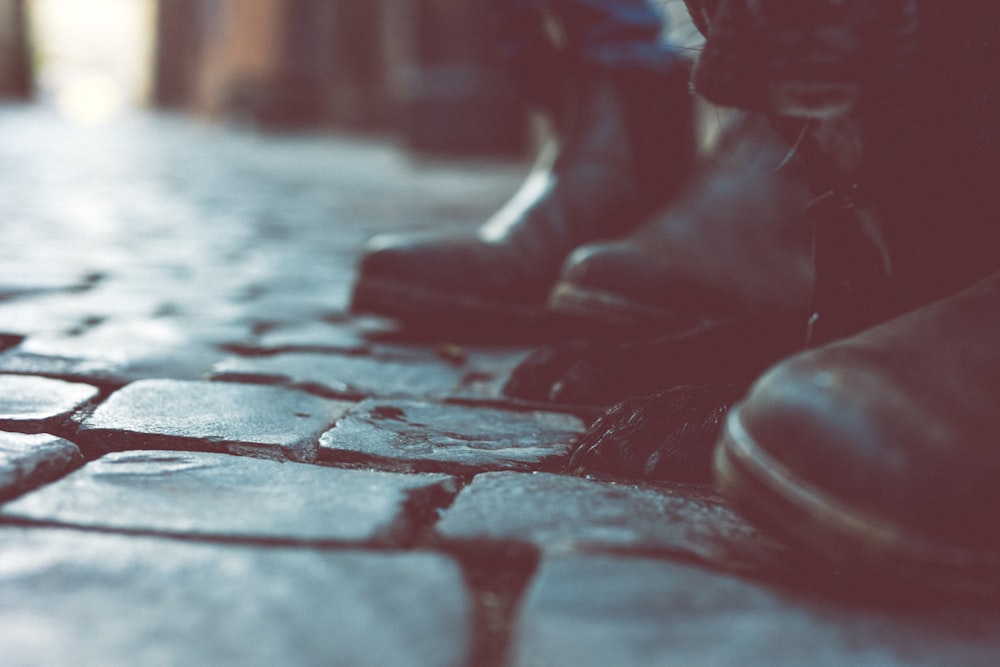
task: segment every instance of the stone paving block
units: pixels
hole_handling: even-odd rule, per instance
[[[408,475],[362,470],[348,470],[203,452],[135,451],[111,453],[91,462],[66,477],[0,507],[0,515],[4,518],[96,528],[195,536],[240,537],[256,539],[393,544],[407,540],[434,510],[449,501],[456,491],[455,479],[444,475]]]
[[[439,535],[448,540],[472,541],[477,540],[525,541],[552,553],[576,550],[598,550],[662,552],[686,558],[693,558],[729,569],[752,570],[771,567],[784,551],[783,547],[758,532],[734,512],[705,485],[671,485],[641,486],[600,482],[577,477],[547,473],[496,472],[477,475],[445,513],[436,528]]]
[[[242,340],[229,342],[226,347],[240,355],[249,356],[271,355],[289,352],[333,354],[370,354],[385,339],[406,335],[393,320],[372,315],[350,314],[342,311],[326,312],[318,317],[290,321],[271,317],[271,311],[261,311],[267,313],[267,318],[258,322],[251,334]],[[407,351],[423,347],[412,343],[406,346]],[[349,286],[354,280],[353,273],[346,282]]]
[[[234,383],[163,380],[144,380],[129,384],[111,395],[81,425],[78,438],[79,445],[99,452],[130,449],[190,449],[216,451],[309,461],[315,460],[319,438],[351,405],[284,388]]]
[[[28,434],[0,432],[0,500],[4,500],[15,496],[34,487],[57,478],[82,464],[83,458],[76,445],[66,440],[47,434]]]
[[[523,355],[511,355],[505,358],[490,356],[481,359],[471,356],[460,363],[444,363],[441,357],[430,353],[424,354],[410,352],[406,354],[377,354],[356,356],[312,353],[287,353],[267,356],[231,357],[214,365],[212,377],[219,380],[266,382],[303,389],[335,397],[387,396],[430,399],[454,396],[495,399],[500,397],[503,384]]]
[[[116,376],[129,380],[152,378],[198,379],[204,376],[211,366],[227,354],[216,343],[244,332],[250,327],[219,323],[212,324],[177,316],[134,318],[105,322],[95,315],[96,323],[54,335],[31,335],[17,349],[18,355],[32,355],[39,359],[54,358],[88,360],[101,363]]]
[[[308,321],[333,310],[345,310],[349,306],[353,276],[353,261],[338,262],[339,274],[329,276],[331,267],[327,267],[327,276],[304,274],[297,276],[284,276],[273,271],[261,277],[259,281],[247,285],[235,295],[237,301],[250,313],[266,317],[270,320],[294,324]],[[316,261],[328,262],[331,257],[325,256]],[[300,256],[299,261],[305,259]]]
[[[151,667],[230,665],[272,667],[276,665],[302,667],[405,665],[409,667],[464,667],[471,642],[470,604],[459,567],[445,556],[424,552],[393,553],[275,548],[196,543],[158,538],[5,527],[0,532],[0,642],[3,664],[20,667],[140,665]]]
[[[333,323],[322,320],[279,324],[245,340],[229,344],[225,347],[244,355],[254,355],[273,354],[286,352],[349,353],[363,353],[370,348],[361,331],[346,323]]]
[[[106,358],[79,358],[42,355],[23,351],[19,347],[8,350],[0,355],[0,373],[35,375],[74,382],[88,383],[103,387],[118,387],[138,378],[132,376],[127,370],[126,365],[118,361]]]
[[[311,353],[287,353],[278,355],[245,357],[231,357],[216,364],[212,371],[212,377],[217,380],[265,382],[303,389],[335,397],[355,397],[373,395],[437,397],[446,396],[460,386],[462,373],[456,369],[432,360],[387,361],[372,357]]]
[[[0,428],[25,432],[41,432],[52,427],[57,427],[75,412],[98,397],[99,392],[97,388],[90,385],[34,376],[0,374]]]
[[[964,609],[956,605],[931,604],[912,608],[859,606],[776,591],[726,575],[711,573],[688,565],[645,559],[602,556],[545,559],[524,599],[512,650],[516,667],[551,665],[595,666],[698,665],[745,667],[893,667],[984,666],[1000,664],[1000,614],[996,610]]]
[[[36,296],[29,299],[20,299],[12,301],[0,301],[0,322],[3,322],[4,330],[25,336],[58,337],[85,331],[112,315],[133,316],[137,313],[144,313],[150,308],[150,294],[123,297],[120,290],[110,290],[102,288],[89,289],[79,293],[55,293]],[[167,288],[165,283],[160,289]]]
[[[26,319],[32,337],[57,339],[61,336],[80,336],[105,324],[133,326],[147,318],[156,317],[172,309],[168,306],[175,299],[184,299],[181,286],[162,271],[146,276],[143,272],[124,269],[103,272],[99,281],[94,287],[78,293],[51,294],[9,304],[18,308],[10,311],[6,309],[7,304],[0,305],[0,315],[18,315],[24,319],[16,321],[18,327]],[[118,335],[124,344],[132,344],[125,335]],[[72,341],[66,340],[65,345],[72,346]],[[138,336],[142,337],[143,331],[137,331]]]
[[[76,267],[39,266],[31,261],[21,261],[6,261],[0,264],[0,300],[14,299],[56,292],[79,292],[92,286],[95,281],[95,275],[80,272]]]
[[[320,440],[319,459],[334,462],[354,462],[395,466],[413,470],[442,470],[450,472],[477,472],[487,470],[532,470],[555,465],[568,458],[573,445],[584,431],[584,424],[575,416],[550,412],[520,412],[490,408],[388,399],[366,399],[350,410]]]

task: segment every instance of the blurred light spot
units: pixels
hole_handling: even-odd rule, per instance
[[[29,0],[29,15],[32,37],[34,64],[40,101],[51,105],[73,122],[91,125],[108,121],[125,111],[145,103],[151,82],[154,23],[157,8],[153,0]]]
[[[89,125],[100,124],[117,116],[126,106],[123,92],[113,79],[100,73],[76,75],[63,84],[57,92],[56,105],[59,111],[69,119],[80,124]]]

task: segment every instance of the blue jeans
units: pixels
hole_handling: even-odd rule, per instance
[[[566,56],[578,62],[602,65],[608,67],[643,67],[662,68],[676,62],[676,52],[661,43],[660,37],[665,28],[665,17],[645,0],[493,0],[500,27],[501,46],[505,59],[516,67],[528,64],[552,48],[553,28],[558,32],[559,46]]]

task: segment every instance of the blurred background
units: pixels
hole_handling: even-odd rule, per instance
[[[498,63],[485,0],[0,0],[0,100],[28,100],[50,106],[76,124],[101,124],[138,109],[152,108],[197,116],[208,120],[244,123],[270,132],[325,128],[395,135],[409,149],[427,153],[500,155],[521,153],[529,139],[528,123]]]

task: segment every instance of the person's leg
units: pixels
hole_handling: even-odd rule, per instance
[[[494,4],[502,55],[512,66],[515,77],[530,76],[534,58],[549,48],[564,49],[580,60],[602,61],[615,65],[631,65],[638,62],[655,63],[671,62],[676,54],[674,49],[662,42],[661,37],[666,28],[664,16],[644,0],[496,0]]]
[[[492,4],[500,55],[511,80],[526,103],[536,109],[553,113],[558,110],[558,83],[565,76],[564,67],[570,62],[617,67],[670,68],[676,63],[677,51],[664,43],[661,37],[666,28],[664,16],[645,0],[493,0]]]

